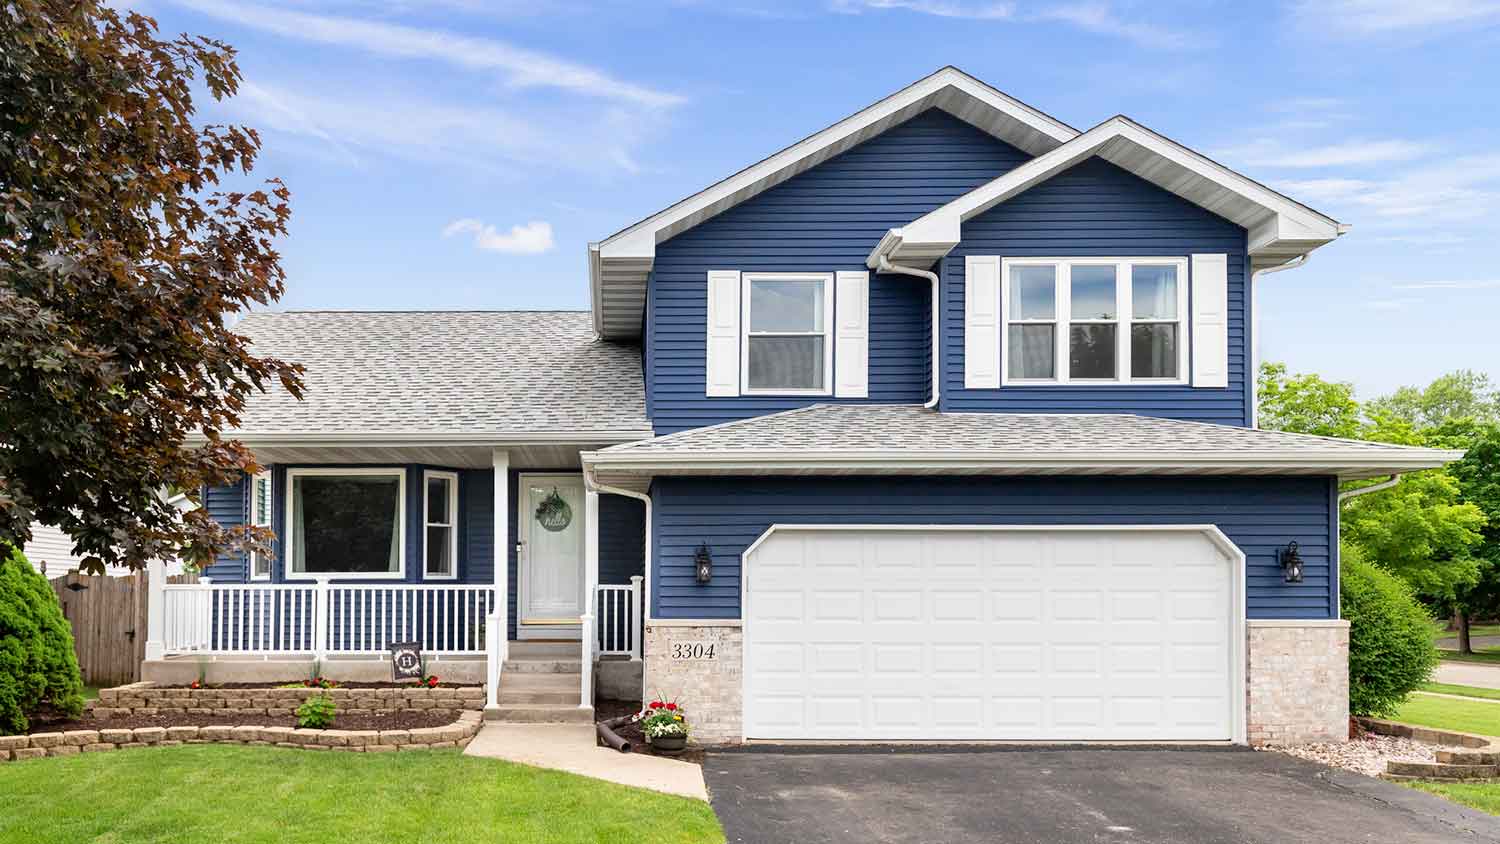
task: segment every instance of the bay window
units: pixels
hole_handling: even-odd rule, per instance
[[[832,306],[832,276],[827,274],[769,273],[743,273],[743,299],[746,303],[745,328],[742,338],[742,381],[746,393],[827,395],[831,392],[832,342],[829,329]]]
[[[1186,260],[1174,258],[1119,259],[1115,258],[1016,259],[1002,261],[1001,308],[1004,321],[1004,384],[1093,384],[1182,383],[1186,367]]]
[[[287,469],[286,547],[288,576],[328,575],[352,579],[400,579],[404,571],[405,477],[402,469],[342,468],[334,469]]]

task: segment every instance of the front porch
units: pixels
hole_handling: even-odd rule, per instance
[[[318,674],[344,682],[390,680],[390,646],[414,641],[422,652],[426,672],[449,680],[487,684],[487,711],[505,715],[507,691],[518,691],[508,702],[559,708],[564,690],[572,708],[592,708],[596,669],[617,690],[633,681],[639,697],[645,591],[645,503],[638,494],[611,494],[587,484],[577,457],[586,444],[478,448],[471,445],[427,445],[414,450],[372,446],[251,445],[266,471],[233,487],[210,489],[204,499],[220,523],[265,525],[276,535],[270,553],[221,558],[194,584],[166,584],[159,567],[151,569],[144,679],[174,683],[287,682]],[[547,674],[545,694],[526,696],[528,681],[507,682],[507,675]],[[513,711],[518,720],[564,720],[546,713]]]

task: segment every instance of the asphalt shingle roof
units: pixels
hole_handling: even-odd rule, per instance
[[[305,400],[299,402],[278,387],[252,396],[242,417],[240,436],[257,434],[380,433],[509,434],[520,432],[649,432],[638,346],[594,340],[589,312],[490,311],[366,312],[330,311],[251,313],[233,328],[251,340],[255,353],[305,364]]]

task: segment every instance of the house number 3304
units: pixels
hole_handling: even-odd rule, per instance
[[[716,643],[697,641],[695,642],[673,642],[671,650],[671,658],[675,660],[716,660]]]

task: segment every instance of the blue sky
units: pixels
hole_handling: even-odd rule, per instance
[[[1316,253],[1305,268],[1267,277],[1261,290],[1262,356],[1355,384],[1365,398],[1463,366],[1500,373],[1500,85],[1500,0],[1330,0],[1276,3],[924,0],[581,2],[140,0],[125,4],[157,17],[165,33],[184,31],[220,38],[238,47],[246,82],[235,100],[201,105],[204,120],[241,122],[260,129],[266,146],[256,176],[280,176],[293,191],[292,235],[282,249],[290,283],[285,308],[585,308],[587,303],[586,245],[950,63],[1082,130],[1120,112],[1355,226],[1348,236]]]

